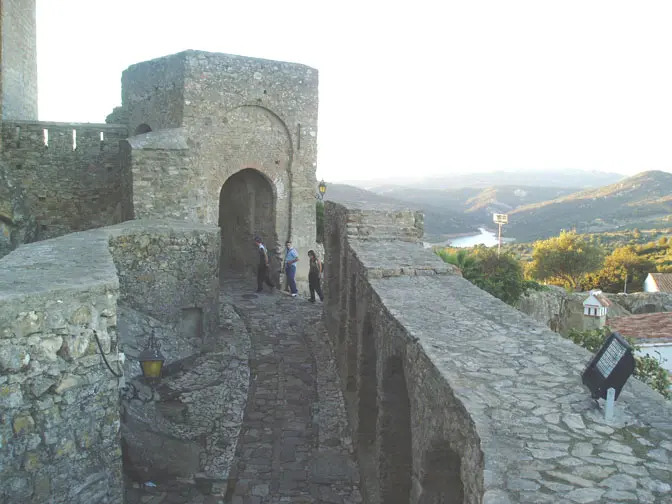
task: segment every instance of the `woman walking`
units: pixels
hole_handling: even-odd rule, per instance
[[[322,264],[313,250],[308,250],[309,262],[309,283],[310,297],[309,301],[315,303],[315,294],[316,292],[323,303],[324,298],[321,287],[320,276],[322,272]]]

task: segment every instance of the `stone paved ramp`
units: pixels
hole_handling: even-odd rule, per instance
[[[272,294],[265,292],[250,299],[250,290],[242,290],[254,283],[247,280],[246,284],[230,282],[222,287],[224,300],[232,304],[245,323],[251,340],[251,384],[241,437],[237,452],[237,463],[232,470],[229,489],[225,502],[233,504],[308,503],[361,503],[358,487],[358,472],[351,455],[351,444],[347,434],[346,415],[321,317],[322,307],[277,291]]]

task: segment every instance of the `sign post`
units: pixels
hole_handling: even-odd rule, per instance
[[[614,331],[605,341],[602,347],[589,362],[582,374],[582,382],[590,390],[592,398],[596,400],[602,398],[606,400],[605,419],[609,423],[614,417],[615,403],[625,383],[635,369],[635,362],[632,346],[618,333]]]
[[[498,257],[501,250],[501,244],[502,224],[508,224],[508,214],[499,214],[495,213],[493,216],[493,222],[498,224]]]

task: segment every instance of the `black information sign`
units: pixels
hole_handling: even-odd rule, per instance
[[[632,346],[618,333],[614,331],[606,340],[602,347],[588,364],[582,374],[582,382],[589,388],[594,399],[601,398],[605,399],[609,388],[615,388],[615,400],[619,395],[622,388],[635,369],[635,363]]]

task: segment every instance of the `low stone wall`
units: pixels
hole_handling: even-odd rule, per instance
[[[361,471],[363,495],[368,503],[474,503],[667,502],[672,478],[672,407],[656,392],[631,378],[618,399],[618,421],[608,426],[581,381],[580,374],[591,354],[471,284],[413,239],[421,225],[412,212],[357,209],[355,217],[344,206],[326,202],[326,325],[335,348]]]
[[[121,502],[123,493],[120,427],[147,419],[147,411],[161,410],[160,401],[171,403],[181,394],[201,405],[213,402],[188,391],[211,368],[218,370],[208,377],[211,396],[220,392],[213,388],[226,373],[225,346],[210,349],[212,358],[198,361],[203,345],[209,343],[218,329],[218,286],[219,228],[177,221],[131,221],[114,226],[69,235],[23,246],[0,260],[0,481],[1,502],[68,503]],[[174,394],[160,394],[147,407],[126,405],[121,419],[119,388],[123,383],[108,370],[102,360],[92,331],[96,330],[108,361],[115,372],[121,371],[118,354],[123,351],[130,357],[124,366],[126,377],[140,374],[136,357],[151,330],[156,328],[173,376],[188,376],[171,384]],[[164,417],[156,416],[152,437],[175,436],[175,418],[168,403]],[[135,437],[138,447],[147,457],[165,458],[165,452],[152,454],[153,445],[140,435]],[[217,414],[235,417],[234,425],[241,423],[244,397],[233,402],[239,413],[220,408]],[[126,453],[135,446],[126,439]],[[205,460],[196,462],[199,471]],[[127,465],[126,472],[137,470]],[[233,373],[240,374],[235,363]]]
[[[118,283],[113,263],[107,249],[107,238],[101,233],[79,233],[58,239],[27,245],[0,260],[0,482],[0,501],[10,503],[48,503],[89,504],[95,502],[122,502],[119,397],[117,379],[104,367],[92,330],[97,331],[111,366],[117,366],[116,304],[118,295]]]

